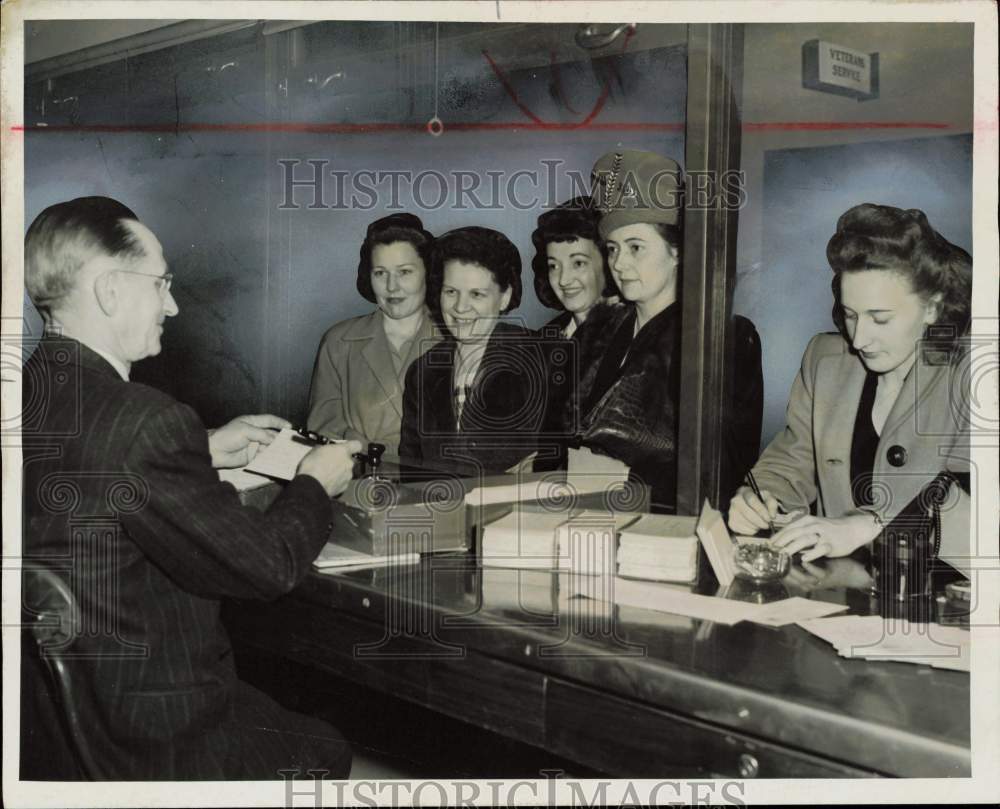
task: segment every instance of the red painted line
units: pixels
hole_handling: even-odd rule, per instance
[[[757,123],[744,123],[742,129],[746,132],[779,131],[823,131],[879,129],[950,129],[953,125],[946,123],[924,122],[779,122]]]

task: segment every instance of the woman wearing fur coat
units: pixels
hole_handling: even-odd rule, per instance
[[[579,382],[565,409],[565,420],[576,427],[578,443],[622,461],[630,467],[632,477],[650,485],[654,511],[673,512],[676,504],[678,422],[681,324],[679,271],[682,245],[680,172],[676,162],[653,153],[626,150],[605,155],[595,165],[593,175],[595,201],[602,214],[598,229],[607,249],[608,263],[624,303],[595,305],[577,333],[580,367]],[[752,323],[741,317],[734,317],[736,377],[733,402],[723,442],[723,479],[726,497],[735,490],[758,454],[763,402],[760,340]]]

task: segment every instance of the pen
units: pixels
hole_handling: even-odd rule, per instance
[[[311,431],[304,427],[298,426],[292,426],[291,429],[302,437],[319,444],[323,444],[323,445],[332,443],[334,441],[314,431]]]
[[[760,489],[751,470],[748,470],[746,477],[747,481],[754,493],[766,509],[766,504]],[[768,523],[772,536],[776,533],[774,524],[772,519],[769,516]]]
[[[343,443],[343,439],[331,439],[316,432],[300,426],[292,426],[291,429],[304,438],[315,443],[323,445],[338,443]],[[385,446],[378,444],[369,444],[369,450],[367,454],[363,452],[353,454],[354,461],[371,463],[377,467],[378,461],[385,450]]]

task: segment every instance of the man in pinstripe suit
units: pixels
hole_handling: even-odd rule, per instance
[[[282,769],[325,769],[331,777],[347,777],[351,752],[337,731],[323,721],[291,713],[236,678],[230,644],[219,618],[220,598],[273,598],[291,589],[303,578],[327,537],[331,498],[349,482],[356,442],[316,448],[302,461],[297,475],[265,515],[242,506],[232,486],[220,482],[213,468],[246,463],[254,442],[269,442],[267,427],[284,425],[283,420],[265,416],[240,418],[209,435],[193,410],[152,388],[128,381],[131,363],[159,352],[164,319],[178,313],[160,243],[129,209],[111,199],[90,196],[51,206],[37,217],[26,235],[25,274],[27,290],[46,319],[48,333],[24,368],[24,565],[44,564],[62,575],[81,605],[82,632],[68,652],[78,705],[98,772],[90,774],[104,779],[274,779]],[[65,745],[52,720],[57,716],[36,669],[26,657],[22,680],[22,778],[54,779],[55,745]]]

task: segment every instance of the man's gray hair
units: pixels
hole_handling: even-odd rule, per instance
[[[99,254],[130,259],[144,258],[144,249],[126,222],[139,220],[134,212],[123,204],[106,197],[93,196],[79,198],[49,206],[38,215],[28,229],[25,239],[25,285],[34,304],[41,312],[48,312],[73,289],[78,271],[89,260]]]

